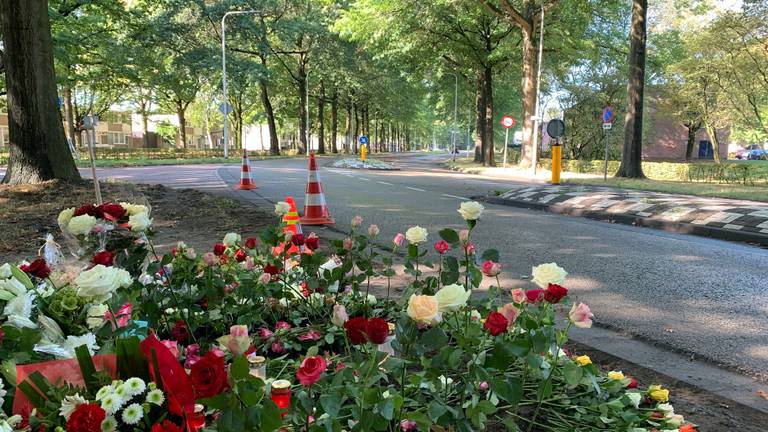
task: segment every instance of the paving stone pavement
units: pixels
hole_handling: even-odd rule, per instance
[[[527,186],[523,185],[495,197],[495,201],[508,201],[511,205],[527,203],[554,208],[578,210],[594,214],[601,213],[607,215],[624,215],[678,224],[686,224],[742,233],[750,233],[756,236],[768,236],[768,203],[740,200],[691,196],[593,186],[565,185],[557,185]]]

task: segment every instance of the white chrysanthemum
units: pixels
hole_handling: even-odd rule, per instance
[[[120,397],[112,393],[102,398],[100,404],[102,409],[108,414],[113,414],[121,408],[124,402]]]
[[[4,397],[5,397],[7,393],[5,389],[4,390],[3,381],[1,377],[0,380],[0,406],[2,406],[4,402]]]
[[[67,225],[67,229],[71,234],[76,235],[88,235],[96,224],[98,220],[93,216],[85,214],[84,215],[76,216],[69,221]]]
[[[117,429],[117,423],[116,419],[112,416],[108,416],[102,421],[101,426],[101,431],[104,432],[115,432]]]
[[[158,389],[154,389],[147,394],[146,401],[148,403],[160,406],[164,403],[165,399],[164,393]]]
[[[146,388],[145,382],[139,378],[134,377],[127,380],[123,385],[128,391],[131,396],[135,396],[144,392]]]
[[[68,420],[70,416],[79,405],[87,403],[87,400],[78,394],[66,396],[61,402],[61,406],[59,410],[61,416]]]
[[[114,388],[112,385],[108,385],[100,388],[97,393],[95,397],[95,399],[100,401],[101,400],[108,395],[112,394],[114,392]]]
[[[132,403],[134,404],[129,405],[123,410],[121,418],[125,423],[130,425],[134,425],[138,424],[143,417],[144,413],[141,405],[137,403]]]
[[[88,333],[80,336],[67,336],[67,338],[61,346],[69,353],[71,357],[75,357],[75,349],[82,345],[86,345],[91,356],[93,356],[99,349],[99,345],[97,344],[95,335],[92,333]]]
[[[128,400],[132,396],[130,391],[128,387],[124,384],[119,384],[115,389],[114,394],[123,400]]]

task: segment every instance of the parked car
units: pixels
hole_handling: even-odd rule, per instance
[[[743,160],[763,160],[768,159],[768,151],[764,150],[761,146],[756,144],[752,144],[743,149],[736,152],[736,159]]]

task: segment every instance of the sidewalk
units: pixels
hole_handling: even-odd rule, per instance
[[[768,204],[759,202],[716,198],[710,198],[593,186],[567,185],[520,185],[497,196],[490,196],[485,199],[491,203],[518,207],[539,209],[561,214],[591,218],[610,222],[641,226],[732,241],[751,243],[768,247]]]

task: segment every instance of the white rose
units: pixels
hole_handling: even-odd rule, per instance
[[[564,281],[568,273],[562,268],[555,263],[546,263],[532,268],[532,282],[536,283],[540,287],[546,289],[550,283],[561,285]]]
[[[459,209],[457,211],[459,212],[463,219],[468,221],[477,220],[481,218],[484,208],[480,203],[473,201],[469,202],[462,202]]]
[[[78,289],[77,294],[83,297],[94,297],[96,296],[109,298],[113,292],[119,288],[128,286],[132,283],[132,279],[129,273],[125,270],[113,267],[107,267],[100,264],[88,270],[81,273],[75,278],[74,283]]]
[[[274,211],[277,216],[282,216],[286,214],[290,211],[290,206],[287,202],[281,201],[275,204],[275,209]]]
[[[6,263],[1,266],[0,267],[0,279],[10,278],[12,275],[11,267],[10,264]]]
[[[96,224],[98,220],[94,217],[86,214],[80,216],[76,216],[71,219],[67,225],[67,228],[70,233],[74,235],[88,235]]]
[[[405,234],[406,238],[411,244],[416,245],[425,242],[428,234],[427,230],[419,226],[415,226],[408,229]]]
[[[152,223],[152,219],[149,218],[149,214],[146,212],[141,212],[129,216],[129,221],[128,223],[131,228],[131,231],[136,232],[141,232],[146,230]]]
[[[239,234],[235,233],[230,233],[226,234],[223,240],[223,244],[228,247],[231,248],[241,241],[241,237]]]
[[[468,299],[471,293],[470,291],[464,289],[463,285],[453,284],[444,287],[435,293],[435,297],[437,298],[439,310],[442,313],[450,311],[455,311],[466,305]]]
[[[72,218],[76,209],[73,206],[72,208],[68,208],[61,211],[58,216],[57,221],[60,227],[63,229],[67,227],[69,222]]]
[[[108,309],[107,305],[101,304],[97,305],[93,305],[88,309],[86,322],[89,328],[92,329],[98,328],[106,323],[104,316],[109,309]]]
[[[149,210],[147,206],[138,204],[133,204],[125,202],[120,202],[120,204],[129,216],[136,214],[143,213],[149,213]]]

